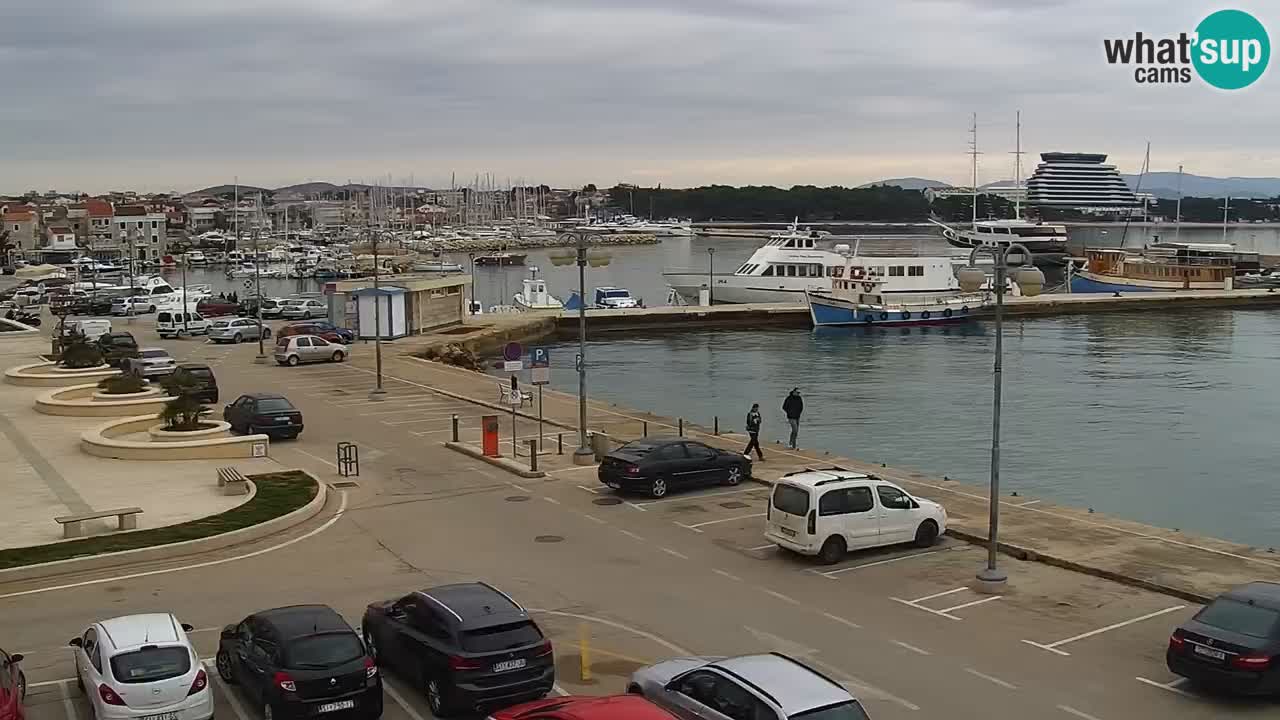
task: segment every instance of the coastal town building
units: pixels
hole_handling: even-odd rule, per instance
[[[1027,202],[1033,206],[1055,208],[1098,209],[1126,209],[1138,206],[1140,202],[1134,191],[1130,189],[1113,164],[1105,164],[1106,154],[1092,153],[1049,152],[1040,154],[1042,161],[1027,182]]]
[[[167,215],[163,212],[153,212],[143,205],[125,205],[116,207],[113,222],[113,242],[120,255],[134,259],[158,262],[167,251]]]

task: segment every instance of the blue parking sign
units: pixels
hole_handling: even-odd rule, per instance
[[[550,366],[549,350],[545,347],[533,347],[530,353],[530,368],[536,368],[541,367],[545,368]]]

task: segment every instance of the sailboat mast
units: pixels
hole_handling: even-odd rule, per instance
[[[1021,158],[1022,155],[1020,139],[1020,109],[1016,114],[1016,132],[1015,167],[1014,220],[1021,219],[1020,213],[1021,197],[1021,175],[1022,171]]]
[[[978,171],[977,167],[978,159],[977,129],[976,112],[972,114],[971,136],[971,149],[970,153],[972,158],[972,221],[976,233],[976,225],[978,217]]]
[[[1178,195],[1177,199],[1175,215],[1175,242],[1177,242],[1180,235],[1181,207],[1183,195],[1181,186],[1182,180],[1183,166],[1179,164],[1178,172],[1177,191]]]
[[[1230,197],[1228,194],[1224,199],[1223,233],[1223,244],[1227,243],[1228,223],[1229,209]]]

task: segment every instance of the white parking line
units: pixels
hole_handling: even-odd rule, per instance
[[[846,619],[827,612],[820,613],[825,617],[831,620],[845,625],[851,628],[857,629],[861,629],[863,626]]]
[[[878,566],[944,552],[944,550],[934,550],[871,562],[861,564],[849,567],[828,571],[822,571],[814,570],[815,573],[825,575],[830,577],[841,573],[864,568]]]
[[[387,410],[375,412],[361,413],[356,414],[359,417],[375,417],[395,415],[401,415],[411,413],[430,413],[434,414],[444,411],[448,411],[452,406],[441,404],[431,403],[433,404],[413,405],[402,405],[400,410]],[[463,419],[460,413],[454,413],[459,415],[459,420]]]
[[[1001,596],[992,596],[955,606],[942,609],[941,612],[948,613],[958,610],[986,603],[995,600],[999,600]]]
[[[954,589],[910,600],[911,603],[918,603],[967,590],[968,588],[963,587]]]
[[[744,488],[742,489],[694,495],[684,495],[653,500],[640,503],[638,504],[646,506],[674,501],[695,501],[704,498],[717,497],[759,491],[763,488]]]
[[[67,720],[78,720],[78,714],[71,698],[71,694],[69,684],[72,681],[64,680],[60,682],[62,689],[62,700]]]
[[[627,536],[639,541],[643,541],[645,539],[643,537],[635,533],[625,529],[616,528],[619,532]]]
[[[1044,644],[1024,639],[1024,643],[1064,656],[1069,656],[1070,653],[1057,649],[1061,646],[1153,618],[1183,609],[1187,605],[1178,605],[1094,630],[1048,644]]]
[[[593,494],[599,494],[603,492],[603,489],[597,488],[591,488],[581,485],[577,485],[578,488]]]
[[[391,421],[386,420],[378,421],[382,424],[390,426],[395,426],[428,422],[438,422],[451,420],[453,414],[444,414],[436,416],[425,417],[407,420]]]
[[[892,643],[908,650],[924,656],[930,656],[930,652],[904,642],[896,640],[891,640]]]
[[[1173,681],[1164,684],[1142,677],[1135,677],[1135,679],[1141,683],[1189,698],[1195,698],[1196,696],[1179,688],[1186,682],[1186,678],[1179,678]]]
[[[681,553],[671,549],[664,547],[659,547],[662,551],[681,559],[688,560],[689,557]]]
[[[249,714],[247,714],[240,700],[235,694],[233,690],[223,681],[216,670],[210,673],[206,673],[212,678],[228,701],[239,720],[253,720]]]
[[[1057,708],[1062,711],[1084,720],[1101,720],[1095,716],[1065,705],[1058,705]]]
[[[583,513],[583,516],[592,521],[598,524],[604,525],[608,523],[602,519],[590,514]]]
[[[919,605],[914,602],[895,597],[891,597],[890,599],[905,605],[953,620],[961,620],[962,618],[929,608],[925,606]]]
[[[543,499],[548,502],[556,505],[560,505],[561,503],[559,500],[551,497],[543,496],[542,500]]]
[[[698,523],[691,525],[684,525],[680,523],[682,526],[691,529],[697,529],[709,525],[727,522],[731,522],[749,519],[763,517],[766,513],[753,513],[755,514],[725,518]]]
[[[789,596],[770,589],[761,587],[760,590],[766,594],[795,605],[800,605],[801,603],[797,600]]]
[[[769,544],[755,547],[751,548],[747,548],[747,550],[755,552],[762,551],[768,549],[774,549],[778,547],[775,544],[771,543]]]
[[[743,580],[740,577],[726,571],[717,568],[713,568],[712,571],[717,574],[727,578],[728,579],[740,582]]]
[[[409,716],[413,720],[425,720],[425,718],[412,707],[395,687],[390,682],[384,675],[383,680],[383,687],[385,691]]]
[[[971,668],[965,668],[966,672],[975,676],[1011,690],[1017,690],[1016,686],[993,676],[985,674]]]
[[[1016,507],[1026,507],[1037,504],[1041,502],[1041,500],[1033,500],[1025,502],[1016,505]]]

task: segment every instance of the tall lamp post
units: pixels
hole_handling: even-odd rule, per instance
[[[709,257],[708,284],[708,306],[714,306],[714,259],[715,247],[708,247],[707,250]]]
[[[579,350],[576,363],[579,381],[579,447],[574,451],[573,462],[577,465],[588,465],[593,462],[594,454],[588,443],[587,430],[586,371],[585,345],[586,329],[585,269],[589,262],[587,251],[591,240],[604,240],[599,234],[582,232],[569,232],[564,236],[573,238],[576,251],[572,260],[560,255],[551,255],[552,264],[560,265],[575,261],[579,270]],[[607,259],[597,258],[595,262],[591,262],[592,266],[607,264]]]
[[[1006,279],[1012,269],[1012,278],[1018,285],[1023,295],[1032,296],[1040,294],[1044,283],[1043,273],[1032,265],[1033,255],[1024,246],[1015,243],[1004,247],[983,245],[975,247],[971,252],[968,265],[957,272],[957,278],[962,290],[975,293],[987,282],[986,272],[975,264],[980,253],[990,256],[994,263],[994,290],[996,298],[995,315],[996,338],[993,371],[993,401],[989,504],[989,536],[987,564],[977,575],[978,580],[989,586],[1002,586],[1007,580],[1007,574],[997,566],[1000,492],[999,486],[1000,440],[1002,389],[1002,360],[1003,310]],[[1009,262],[1010,255],[1019,255],[1021,262],[1011,269]]]
[[[379,264],[379,239],[377,231],[373,231],[370,236],[374,260],[374,272],[373,276],[374,286],[375,353],[376,375],[376,387],[369,392],[369,400],[374,401],[381,401],[385,399],[386,392],[383,387],[383,374],[381,344],[381,315],[380,311],[381,297],[379,290],[380,269]]]

